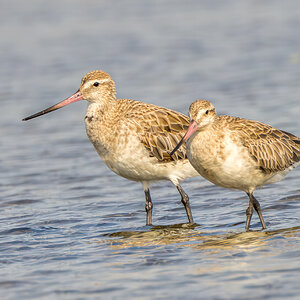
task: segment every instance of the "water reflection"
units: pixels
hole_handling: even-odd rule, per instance
[[[106,241],[113,249],[120,249],[134,247],[140,247],[157,246],[174,244],[174,245],[190,247],[197,249],[212,249],[219,250],[242,249],[250,252],[266,246],[269,242],[270,239],[276,236],[285,237],[290,237],[299,235],[300,231],[300,226],[275,230],[266,231],[230,232],[210,231],[206,229],[201,231],[201,226],[194,224],[175,224],[177,225],[165,226],[154,226],[147,230],[133,231],[126,231],[116,232],[108,235],[110,239],[106,239]]]

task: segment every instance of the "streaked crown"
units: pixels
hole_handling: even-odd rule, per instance
[[[195,100],[190,106],[189,110],[190,118],[196,120],[197,122],[197,117],[199,114],[199,112],[205,112],[206,114],[206,111],[214,111],[215,109],[215,108],[211,102],[206,100]]]
[[[103,71],[99,70],[95,70],[88,73],[82,78],[80,87],[80,91],[82,94],[84,99],[88,100],[90,102],[100,102],[106,100],[116,99],[116,91],[115,84],[110,75]]]

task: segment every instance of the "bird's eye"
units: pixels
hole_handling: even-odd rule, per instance
[[[94,82],[93,86],[97,87],[98,85],[99,87],[99,82]]]
[[[209,110],[208,110],[204,113],[208,114],[209,112]]]

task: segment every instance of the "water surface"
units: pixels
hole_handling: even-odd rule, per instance
[[[83,119],[87,104],[78,103],[48,115],[25,123],[22,118],[62,100],[77,90],[82,76],[89,71],[100,68],[111,74],[117,85],[118,97],[125,97],[165,106],[186,113],[191,102],[199,98],[212,100],[218,112],[262,121],[300,136],[300,41],[299,37],[300,5],[297,0],[291,1],[150,1],[42,1],[30,0],[23,3],[14,0],[3,2],[0,12],[1,37],[0,48],[1,153],[0,176],[1,207],[0,226],[0,299],[165,299],[185,297],[191,299],[295,299],[299,298],[300,256],[300,168],[293,171],[282,182],[264,187],[257,192],[268,229],[261,232],[258,217],[253,216],[251,233],[244,230],[245,212],[248,200],[242,192],[221,189],[198,177],[185,181],[182,186],[190,196],[195,226],[186,225],[186,216],[176,189],[168,182],[157,183],[151,190],[154,206],[153,227],[145,227],[144,195],[141,185],[126,180],[112,173],[99,158],[86,137]]]

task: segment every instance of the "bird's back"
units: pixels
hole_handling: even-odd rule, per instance
[[[264,172],[269,173],[282,171],[292,166],[297,166],[300,161],[300,139],[292,134],[275,128],[269,125],[259,122],[235,117],[225,116],[221,116],[220,119],[222,123],[226,123],[228,129],[238,136],[241,142],[248,150],[252,158],[256,161],[259,168]]]

